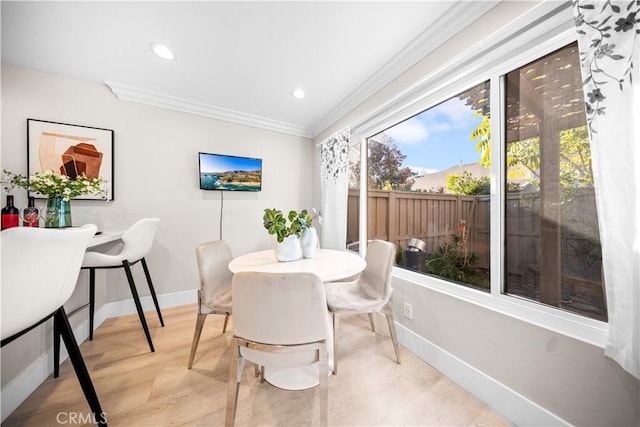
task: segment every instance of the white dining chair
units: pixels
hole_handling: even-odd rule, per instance
[[[63,305],[70,297],[76,286],[81,264],[89,240],[97,231],[96,225],[87,225],[82,227],[61,229],[46,229],[27,227],[17,227],[5,230],[0,233],[0,246],[2,251],[1,290],[1,347],[7,345],[34,328],[53,317],[56,329],[64,341],[72,364],[84,394],[96,421],[100,425],[108,425],[88,371],[83,359]]]
[[[145,258],[151,249],[160,220],[159,218],[144,218],[139,220],[123,233],[122,238],[123,245],[120,251],[116,254],[103,253],[95,249],[90,250],[85,253],[81,269],[89,269],[89,340],[93,340],[95,301],[95,269],[114,269],[123,268],[129,285],[135,306],[151,352],[155,351],[144,313],[131,270],[131,266],[139,262],[142,266],[161,326],[164,327],[164,323],[156,294]],[[59,375],[59,336],[54,333],[54,378]]]
[[[154,287],[152,282],[147,263],[145,258],[150,251],[160,222],[160,218],[143,218],[134,223],[128,230],[123,233],[122,238],[124,245],[118,254],[109,254],[93,250],[87,251],[83,260],[82,269],[88,269],[90,278],[90,324],[89,339],[93,340],[93,326],[95,295],[95,269],[106,269],[123,268],[125,272],[135,305],[151,351],[155,351],[136,287],[131,269],[134,264],[140,262],[142,266],[161,326],[165,326]]]
[[[196,324],[187,369],[191,369],[202,331],[207,315],[214,314],[221,314],[225,316],[222,333],[226,332],[229,318],[232,313],[232,297],[231,292],[233,273],[229,270],[228,265],[233,258],[229,245],[222,239],[199,244],[196,249],[196,259],[198,268],[200,287],[198,291],[198,310]]]
[[[375,333],[375,324],[373,320],[373,313],[379,312],[385,315],[388,325],[398,365],[401,363],[396,331],[392,308],[390,302],[392,291],[391,283],[392,279],[392,269],[395,261],[396,249],[394,244],[386,241],[378,240],[373,240],[368,243],[365,259],[367,265],[357,280],[346,282],[329,282],[325,284],[328,307],[333,319],[333,373],[337,374],[338,359],[337,354],[337,334],[339,323],[339,316],[362,313],[367,313],[372,329]]]
[[[329,371],[327,342],[330,336],[330,325],[323,283],[319,276],[311,273],[277,273],[239,272],[233,276],[232,296],[234,308],[233,319],[233,328],[234,334],[231,341],[228,390],[225,425],[232,426],[235,421],[239,390],[245,359],[265,369],[310,365],[318,362],[320,414],[320,424],[327,425],[328,418],[328,379]]]

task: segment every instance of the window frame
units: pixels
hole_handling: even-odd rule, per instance
[[[366,169],[366,142],[368,138],[400,122],[440,103],[484,81],[490,81],[490,108],[493,117],[499,116],[499,120],[491,120],[492,146],[500,149],[493,149],[491,155],[491,172],[490,267],[491,287],[488,293],[435,277],[396,267],[392,270],[394,279],[401,279],[537,326],[604,348],[608,332],[608,323],[516,296],[504,294],[505,212],[505,154],[504,115],[503,101],[505,93],[505,77],[507,73],[577,40],[570,3],[541,3],[528,13],[468,49],[449,63],[431,73],[411,88],[360,122],[352,126],[352,142],[360,145],[362,165]],[[362,184],[362,180],[366,180],[366,174],[361,174],[360,199],[360,241],[366,240],[367,224],[367,186]],[[366,248],[360,247],[363,254]]]

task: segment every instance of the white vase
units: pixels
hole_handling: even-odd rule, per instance
[[[292,235],[285,238],[283,242],[279,243],[276,241],[275,249],[274,250],[276,259],[281,262],[287,262],[297,260],[302,258],[302,250],[300,240],[297,236]]]
[[[315,228],[309,227],[303,231],[300,240],[301,245],[302,249],[302,253],[304,258],[314,258],[315,254],[318,244],[318,237]]]

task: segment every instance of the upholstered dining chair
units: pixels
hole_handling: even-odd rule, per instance
[[[397,363],[401,363],[393,314],[390,300],[392,293],[391,280],[392,269],[395,260],[396,248],[393,243],[380,240],[372,240],[368,245],[365,258],[366,266],[358,279],[348,282],[331,282],[325,283],[326,295],[329,310],[333,320],[333,373],[337,374],[338,359],[337,354],[337,334],[340,315],[364,313],[368,314],[372,329],[375,333],[375,325],[373,319],[373,313],[380,312],[386,317],[396,357]]]
[[[227,266],[233,258],[229,245],[222,239],[199,244],[196,249],[196,259],[198,268],[200,285],[198,292],[198,312],[188,365],[188,369],[191,369],[202,331],[207,315],[212,314],[221,314],[225,315],[222,333],[225,333],[232,310],[231,290],[233,274]]]
[[[5,230],[0,233],[0,243],[2,250],[1,295],[1,346],[3,347],[52,317],[56,328],[61,335],[68,350],[70,359],[84,394],[97,423],[101,425],[107,425],[99,400],[70,325],[63,304],[68,300],[76,286],[82,260],[89,240],[96,233],[96,225],[87,225],[71,229],[45,229],[26,227],[17,227]]]
[[[234,424],[236,412],[239,388],[245,360],[250,361],[268,370],[272,367],[304,366],[318,362],[320,414],[320,423],[327,426],[328,410],[328,354],[327,343],[330,338],[330,324],[325,295],[324,286],[320,277],[311,273],[277,273],[239,272],[233,276],[232,297],[234,306],[233,337],[231,341],[228,392],[225,425],[229,426]]]

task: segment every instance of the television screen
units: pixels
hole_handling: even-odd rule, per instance
[[[251,191],[260,191],[262,178],[262,159],[199,152],[199,175],[200,189],[205,190]]]

